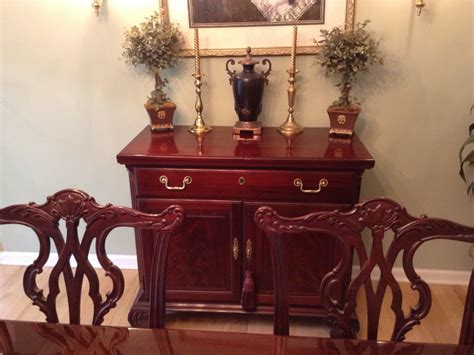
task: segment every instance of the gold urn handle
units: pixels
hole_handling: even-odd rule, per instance
[[[235,65],[235,60],[233,59],[229,59],[226,61],[225,68],[226,66],[226,71],[229,76],[229,81],[230,85],[232,85],[234,80],[234,75],[235,77],[236,71],[234,70],[230,70],[229,68],[229,64],[231,65]]]
[[[234,260],[237,260],[239,256],[239,243],[237,238],[234,238],[233,241],[233,254]]]
[[[264,78],[265,83],[268,87],[269,79],[268,81],[268,76],[269,76],[272,70],[272,65],[269,59],[263,59],[262,64],[264,65],[268,65],[268,68],[266,72],[262,71],[262,74]]]
[[[294,181],[294,186],[299,187],[300,189],[303,193],[307,193],[316,194],[321,192],[323,188],[327,187],[328,185],[328,180],[324,178],[320,179],[319,181],[319,185],[318,189],[314,190],[315,189],[304,189],[302,180],[300,178],[296,178]]]
[[[168,190],[175,190],[180,191],[185,189],[187,185],[191,184],[192,182],[192,178],[189,176],[185,176],[182,183],[182,186],[168,186],[168,177],[164,175],[161,175],[159,179],[160,182],[166,186],[164,187]]]

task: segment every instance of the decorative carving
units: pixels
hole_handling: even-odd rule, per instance
[[[267,234],[272,246],[272,257],[275,289],[280,291],[275,293],[275,334],[288,334],[287,286],[287,266],[284,260],[285,250],[280,246],[283,233],[294,233],[312,232],[323,233],[339,240],[342,246],[340,263],[325,276],[321,284],[321,292],[322,302],[328,312],[333,328],[331,332],[332,337],[355,338],[357,331],[352,327],[351,318],[355,312],[357,292],[364,286],[367,306],[368,339],[377,340],[379,319],[382,303],[387,287],[391,289],[392,297],[391,308],[395,316],[391,341],[403,341],[407,332],[429,313],[431,305],[431,293],[428,284],[416,273],[413,260],[417,250],[425,242],[436,239],[447,239],[474,243],[474,228],[461,225],[445,220],[422,216],[418,218],[409,215],[404,208],[392,200],[381,198],[358,204],[350,212],[317,212],[296,218],[280,217],[271,207],[260,207],[255,214],[255,222]],[[402,292],[392,273],[393,266],[399,254],[402,254],[404,271],[412,287],[419,295],[419,303],[411,308],[408,314],[404,314],[402,308]],[[348,287],[343,287],[351,269],[353,250],[360,260],[360,270],[352,279]],[[362,240],[362,233],[366,228],[372,233],[372,244],[370,249],[366,249]],[[390,229],[394,236],[386,254],[383,248],[383,238]],[[372,287],[371,274],[377,266],[382,274],[376,288]],[[465,312],[463,325],[474,318],[472,307]],[[464,339],[468,338],[467,331],[464,325],[462,332]]]
[[[129,312],[128,319],[129,323],[134,327],[142,327],[149,323],[150,315],[150,314],[149,310],[139,310],[133,309]]]
[[[159,214],[148,214],[124,207],[118,207],[108,204],[103,206],[96,203],[93,197],[79,190],[67,189],[48,197],[46,203],[42,205],[34,204],[10,206],[0,210],[0,224],[20,224],[31,228],[36,234],[40,243],[38,258],[26,269],[23,282],[25,293],[46,316],[46,322],[59,322],[56,307],[56,299],[59,293],[59,277],[64,276],[69,309],[69,322],[75,324],[80,324],[80,309],[81,293],[84,276],[87,278],[90,286],[88,294],[94,306],[92,324],[101,324],[104,317],[122,296],[124,289],[124,280],[121,270],[108,258],[105,248],[106,238],[112,230],[118,227],[130,227],[152,229],[157,240],[167,240],[172,232],[180,226],[184,217],[183,209],[179,206],[171,206]],[[52,269],[49,278],[49,292],[46,297],[43,290],[37,287],[36,276],[41,273],[50,253],[50,238],[54,242],[59,255],[58,261]],[[98,275],[88,260],[88,253],[94,240],[98,259],[107,276],[112,279],[112,290],[105,295],[105,300],[100,292]],[[78,236],[78,226],[81,219],[87,224],[82,240]],[[59,228],[59,220],[65,220],[67,233],[65,239]],[[73,274],[70,262],[72,256],[77,262],[76,272]],[[166,255],[167,249],[161,251]]]

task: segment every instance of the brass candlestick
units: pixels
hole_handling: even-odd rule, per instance
[[[290,85],[288,89],[288,103],[289,107],[288,110],[289,114],[285,122],[281,125],[277,129],[280,133],[289,135],[301,133],[304,128],[298,124],[295,120],[293,115],[296,92],[296,74],[299,72],[296,68],[296,57],[297,35],[297,28],[295,25],[293,28],[293,38],[291,54],[291,65],[290,70],[286,71],[289,73],[289,77],[288,81]]]
[[[202,77],[200,67],[199,39],[198,29],[196,27],[194,30],[194,43],[195,65],[195,72],[192,76],[195,78],[194,83],[196,90],[196,96],[195,109],[197,114],[194,125],[189,128],[190,133],[204,133],[209,132],[212,128],[204,123],[202,116],[203,106],[201,96],[201,89],[202,83],[201,79]]]
[[[200,74],[193,74],[195,79],[194,84],[196,88],[196,98],[195,109],[197,114],[194,125],[189,128],[190,133],[204,133],[209,132],[212,128],[206,125],[202,117],[202,113],[203,107],[201,96],[201,89],[202,83]]]

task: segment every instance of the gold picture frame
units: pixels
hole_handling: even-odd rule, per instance
[[[254,46],[251,43],[246,43],[245,45],[239,48],[207,48],[201,44],[200,55],[203,57],[230,57],[242,55],[245,52],[244,47],[248,45],[252,46],[252,54],[256,56],[278,56],[289,55],[291,50],[290,46],[285,47],[275,46],[268,47]],[[343,26],[346,28],[354,28],[355,6],[356,0],[345,0],[345,14]],[[170,11],[169,0],[158,0],[159,4],[160,12],[164,22],[175,22],[170,15]],[[317,52],[317,47],[314,45],[300,45],[297,49],[297,54],[309,55]],[[194,53],[192,48],[189,44],[189,48],[183,49],[181,55],[184,57],[192,57]],[[290,44],[291,25],[289,26],[274,26],[280,29],[284,28],[288,28],[288,44]],[[190,33],[189,28],[189,19],[187,23],[180,22],[180,26],[187,25],[188,27],[184,30]],[[249,27],[238,27],[239,31],[249,31]],[[207,28],[203,28],[203,30],[212,31],[212,30],[216,31],[220,29],[216,28],[211,29]],[[200,29],[201,43],[206,42],[202,40],[203,33]],[[180,2],[176,0],[172,0],[174,6]],[[318,26],[316,25],[302,25],[301,28],[305,26]],[[181,5],[184,1],[188,0],[181,0]]]

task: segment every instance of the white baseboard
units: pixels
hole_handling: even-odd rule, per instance
[[[430,284],[463,285],[468,285],[471,271],[440,270],[434,269],[424,269],[420,268],[416,270],[424,280]],[[38,254],[31,252],[12,252],[4,251],[0,253],[0,265],[12,265],[25,266],[31,264]],[[137,269],[137,260],[135,255],[109,255],[109,257],[120,269]],[[404,273],[402,268],[393,268],[393,273],[397,281],[404,282],[408,281]],[[58,259],[57,253],[52,253],[45,266],[53,266]],[[90,261],[94,268],[101,268],[96,255],[90,254]],[[378,280],[379,274],[377,268],[373,273],[373,278]],[[354,265],[353,272],[357,272],[359,267]]]

